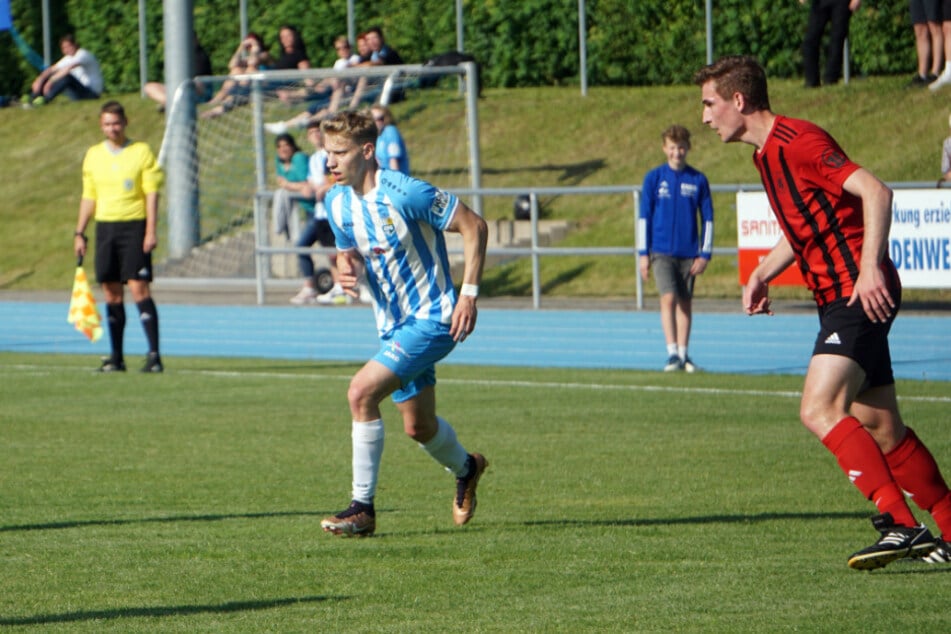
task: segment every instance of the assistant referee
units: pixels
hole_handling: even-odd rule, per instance
[[[74,240],[74,251],[77,256],[85,256],[87,248],[86,228],[91,219],[96,219],[96,245],[95,272],[104,293],[111,345],[111,355],[103,359],[99,372],[121,372],[126,370],[123,352],[123,338],[126,319],[123,285],[127,284],[138,309],[149,350],[142,372],[163,372],[163,367],[159,351],[159,322],[156,307],[149,290],[153,275],[151,254],[157,244],[156,228],[159,190],[163,181],[163,174],[149,145],[126,138],[127,119],[123,106],[114,100],[101,106],[99,121],[105,140],[87,150],[82,167],[82,193]]]

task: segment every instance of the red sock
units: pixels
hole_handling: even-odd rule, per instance
[[[918,438],[912,428],[907,428],[906,436],[893,450],[887,453],[885,457],[893,476],[900,487],[909,493],[917,505],[931,514],[944,536],[951,536],[951,493],[930,451]]]
[[[874,502],[880,513],[890,513],[897,525],[911,527],[917,524],[900,488],[893,478],[888,465],[877,443],[856,418],[849,416],[840,421],[822,440],[823,444],[835,455],[840,467],[859,490],[870,500]]]

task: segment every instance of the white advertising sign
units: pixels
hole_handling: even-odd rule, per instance
[[[895,190],[894,194],[888,252],[899,271],[903,286],[907,288],[951,288],[951,189]],[[745,283],[752,269],[758,261],[779,239],[781,231],[770,208],[765,192],[739,192],[737,196],[738,245],[741,283]]]

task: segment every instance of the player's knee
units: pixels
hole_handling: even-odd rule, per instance
[[[356,411],[362,408],[369,402],[371,392],[365,384],[355,378],[350,383],[347,394],[348,401],[352,410]]]
[[[801,404],[799,414],[800,420],[804,426],[816,435],[821,438],[840,420],[845,417],[846,413],[837,413],[823,403],[818,403],[804,400]]]

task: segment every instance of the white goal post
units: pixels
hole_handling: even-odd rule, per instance
[[[263,302],[263,284],[268,278],[290,276],[276,273],[271,260],[305,251],[286,244],[273,244],[269,231],[268,212],[273,180],[274,137],[265,128],[265,124],[280,121],[289,122],[287,131],[299,139],[302,151],[312,151],[303,140],[307,113],[325,114],[333,90],[322,90],[335,84],[348,87],[340,108],[365,108],[377,102],[391,107],[399,124],[412,122],[412,136],[401,126],[411,157],[411,174],[446,189],[481,189],[478,109],[478,69],[472,61],[453,66],[410,65],[363,67],[344,70],[318,69],[261,72],[232,76],[197,77],[176,90],[168,106],[166,129],[158,159],[165,167],[172,144],[186,143],[188,184],[193,190],[194,209],[167,209],[164,215],[179,214],[197,224],[198,245],[188,257],[169,260],[169,275],[192,277],[255,277],[258,281],[258,299]],[[205,259],[218,260],[211,268],[190,269],[187,263],[198,250],[212,251],[214,243],[223,243],[241,233],[247,243],[253,230],[253,253],[232,254],[222,247]],[[188,94],[191,90],[207,97],[195,106]],[[470,205],[481,214],[482,203],[477,195]],[[413,148],[424,146],[428,151],[414,155]],[[315,248],[306,251],[325,254],[331,250]],[[241,262],[220,261],[237,257]]]

